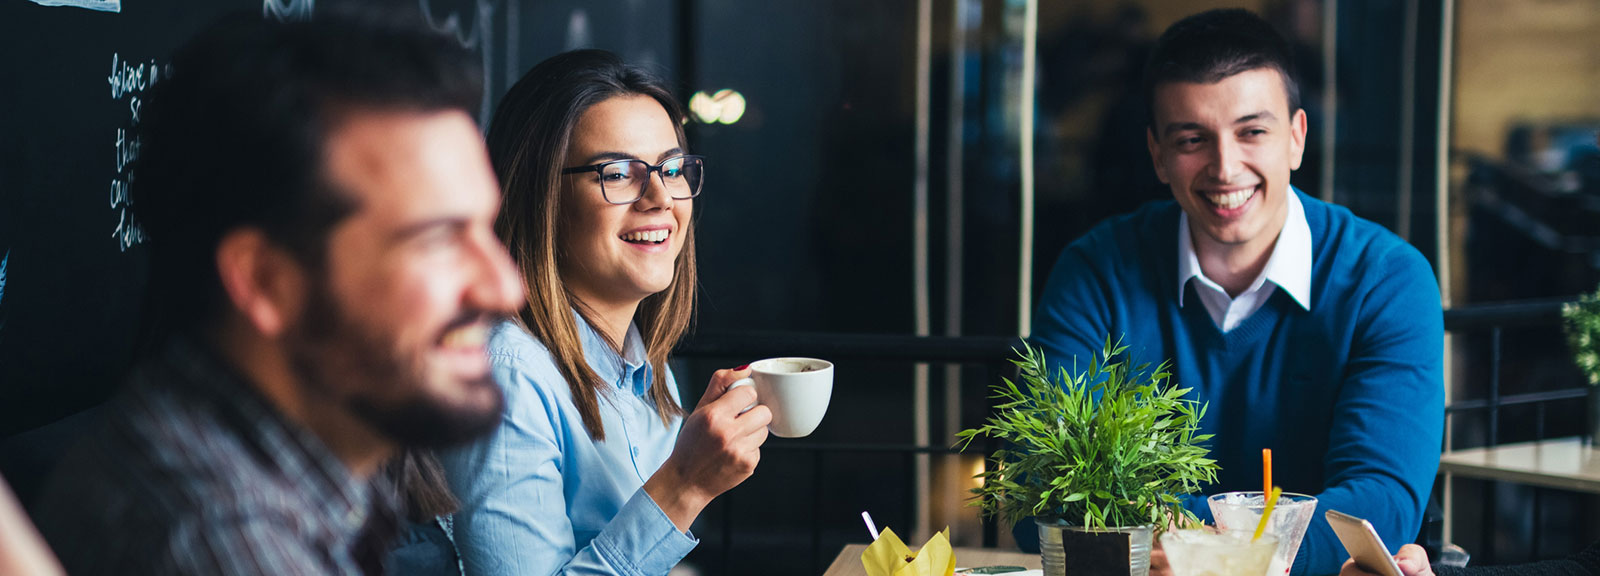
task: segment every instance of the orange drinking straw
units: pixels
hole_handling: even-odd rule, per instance
[[[1272,453],[1271,449],[1262,449],[1263,469],[1263,498],[1267,497],[1271,493],[1273,485],[1272,472]]]

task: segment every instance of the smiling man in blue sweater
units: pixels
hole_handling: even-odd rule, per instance
[[[1169,28],[1155,46],[1144,82],[1151,106],[1147,142],[1158,177],[1171,187],[1175,202],[1159,202],[1102,224],[1060,254],[1035,315],[1033,341],[1045,349],[1055,367],[1085,366],[1107,337],[1123,337],[1136,358],[1155,362],[1171,358],[1177,383],[1210,406],[1201,425],[1222,472],[1208,493],[1261,489],[1261,448],[1274,449],[1275,481],[1287,491],[1315,495],[1320,504],[1290,573],[1295,576],[1337,573],[1347,555],[1322,516],[1332,508],[1370,520],[1387,544],[1397,547],[1416,537],[1437,468],[1443,428],[1443,327],[1438,287],[1429,264],[1416,249],[1381,227],[1290,187],[1290,172],[1300,166],[1307,130],[1286,41],[1259,17],[1241,9],[1197,13]],[[1211,517],[1202,497],[1185,504],[1204,520]]]

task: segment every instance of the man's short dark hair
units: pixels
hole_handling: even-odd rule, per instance
[[[1143,88],[1147,104],[1147,122],[1152,133],[1157,130],[1155,118],[1155,89],[1162,84],[1179,82],[1188,83],[1211,84],[1243,72],[1264,68],[1277,69],[1283,81],[1290,113],[1300,109],[1300,99],[1291,45],[1271,24],[1257,15],[1245,9],[1218,9],[1191,15],[1170,26],[1157,41],[1145,68]]]
[[[323,271],[327,237],[334,226],[358,207],[354,199],[327,181],[323,146],[330,130],[351,113],[461,110],[475,118],[483,87],[478,61],[451,40],[420,27],[420,19],[352,12],[321,14],[313,21],[280,24],[263,20],[259,14],[230,16],[205,29],[173,55],[170,72],[153,87],[143,114],[141,154],[132,191],[139,215],[149,236],[150,290],[145,313],[147,345],[169,333],[203,327],[215,321],[226,304],[215,264],[215,250],[227,232],[254,226],[319,275]]]

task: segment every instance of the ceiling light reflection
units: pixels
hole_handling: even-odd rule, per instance
[[[740,120],[744,115],[747,109],[747,102],[743,95],[736,90],[728,89],[721,89],[710,95],[702,91],[698,91],[691,96],[689,103],[690,112],[692,116],[701,123],[708,124],[720,123],[726,125],[730,125]]]

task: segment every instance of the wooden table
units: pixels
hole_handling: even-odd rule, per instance
[[[1035,569],[1041,569],[1041,555],[1003,550],[979,548],[954,548],[958,566],[963,568],[996,565],[1012,565]],[[867,545],[863,544],[852,544],[844,547],[826,571],[823,576],[867,576],[860,558]]]
[[[1574,491],[1600,494],[1600,451],[1583,443],[1579,438],[1574,437],[1513,444],[1505,444],[1494,447],[1449,451],[1440,458],[1440,472],[1459,476],[1511,482]]]

